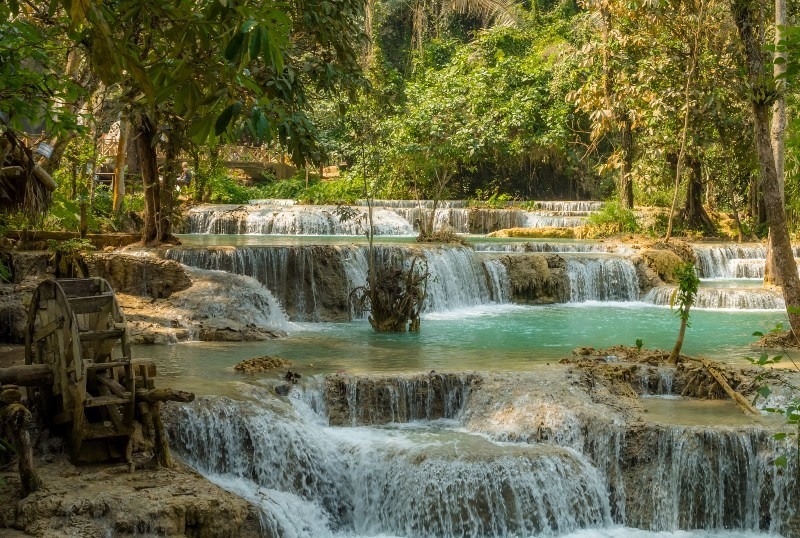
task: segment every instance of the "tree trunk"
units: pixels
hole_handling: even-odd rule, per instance
[[[687,304],[685,308],[687,315],[681,319],[681,323],[678,338],[668,360],[668,363],[673,364],[677,364],[681,349],[684,341],[685,333],[687,327],[688,321],[688,313],[692,304]]]
[[[625,118],[621,136],[621,145],[624,156],[623,166],[620,187],[620,200],[624,208],[633,209],[634,199],[632,173],[634,156],[632,126],[630,119]]]
[[[159,228],[159,242],[173,243],[177,241],[172,232],[172,227],[175,197],[175,183],[179,173],[178,158],[180,152],[181,142],[181,137],[178,125],[173,124],[167,139],[165,161],[163,168],[163,177],[162,186],[160,194],[161,210]]]
[[[688,164],[691,172],[689,178],[686,200],[684,208],[684,218],[689,228],[703,231],[709,233],[713,233],[714,226],[702,203],[703,188],[702,175],[702,167],[700,161],[696,159],[691,159]]]
[[[776,272],[782,286],[783,294],[792,331],[797,336],[800,332],[800,279],[794,258],[787,225],[783,200],[775,165],[775,158],[770,135],[769,111],[773,103],[770,97],[775,95],[773,72],[769,65],[768,56],[764,51],[764,31],[761,13],[764,7],[755,0],[733,0],[731,8],[745,52],[754,122],[755,144],[759,160],[764,204],[772,241],[773,254]]]
[[[122,209],[125,192],[125,178],[129,127],[127,119],[123,116],[120,120],[119,125],[119,137],[117,145],[117,151],[115,159],[115,171],[113,189],[113,210],[115,214],[119,214]]]
[[[145,205],[144,212],[144,223],[142,233],[142,241],[145,245],[158,244],[161,235],[159,231],[161,207],[159,175],[157,165],[157,157],[155,144],[156,138],[155,126],[151,120],[146,114],[142,113],[135,118],[136,146],[137,159],[141,173],[144,192]]]
[[[784,134],[787,124],[787,115],[785,94],[780,92],[773,106],[773,112],[771,128],[771,139],[775,163],[776,174],[779,186],[781,200],[785,201],[785,180],[784,173],[785,153]],[[771,233],[768,238],[767,257],[764,281],[764,285],[779,285],[776,271],[772,245],[772,238]],[[781,29],[786,23],[786,0],[775,0],[775,46],[779,44],[783,33]],[[774,63],[773,67],[778,87],[782,89],[784,83],[777,78],[786,73],[786,63]],[[786,58],[786,53],[775,53],[776,57]]]

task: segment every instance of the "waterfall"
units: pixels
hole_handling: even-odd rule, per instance
[[[766,258],[766,248],[762,245],[695,245],[694,250],[697,261],[698,274],[702,278],[763,278],[763,265]],[[761,266],[760,270],[754,269],[759,265]],[[749,276],[750,274],[759,276]]]
[[[344,321],[361,314],[355,312],[350,295],[352,290],[365,284],[368,270],[367,247],[354,245],[321,246],[218,247],[210,248],[172,248],[164,256],[189,266],[251,276],[263,284],[278,300],[292,321]],[[509,295],[508,278],[504,268],[491,261],[485,261],[470,248],[441,246],[407,247],[388,245],[375,245],[376,263],[408,266],[415,257],[425,261],[430,275],[427,285],[427,295],[424,307],[424,312],[442,312],[496,302],[507,302]]]
[[[510,302],[511,288],[510,280],[506,266],[499,259],[485,259],[483,263],[487,278],[492,301],[496,303],[504,304]]]
[[[441,201],[433,214],[433,201],[377,200],[373,206],[375,235],[398,236],[409,236],[419,232],[419,222],[433,221],[434,230],[450,229],[458,233],[485,234],[501,229],[520,227],[574,227],[585,223],[586,216],[600,207],[599,202],[537,202],[532,209],[507,208],[499,209],[472,207],[465,201]],[[246,205],[205,205],[190,209],[188,213],[188,233],[211,234],[341,235],[364,235],[367,228],[366,201],[359,201],[349,209],[356,214],[351,218],[342,220],[336,206],[297,205],[293,200],[263,199],[252,200]]]
[[[479,380],[478,375],[434,374],[426,375],[394,376],[383,378],[348,376],[338,375],[327,378],[322,396],[310,399],[314,401],[324,400],[325,413],[331,424],[356,426],[392,423],[406,423],[417,420],[454,419],[459,416],[472,388]],[[306,391],[314,395],[315,390]],[[314,408],[323,408],[320,404]]]
[[[222,270],[230,273],[251,276],[267,287],[279,301],[292,321],[341,321],[349,319],[351,308],[349,299],[350,287],[342,260],[353,255],[351,251],[360,247],[332,246],[278,246],[270,247],[172,248],[164,256],[190,266],[205,269]]]
[[[628,525],[655,530],[695,529],[733,529],[766,530],[778,533],[797,509],[796,499],[790,498],[792,471],[779,469],[771,462],[782,450],[766,431],[754,429],[683,427],[664,427],[632,432],[625,441],[646,453],[653,463],[639,469],[641,484],[649,484],[647,495],[628,495]]]
[[[565,253],[605,253],[613,249],[617,250],[617,247],[603,243],[584,243],[570,242],[566,243],[546,242],[538,242],[531,241],[527,242],[477,242],[472,245],[476,252],[542,252]]]
[[[500,392],[485,396],[490,407],[475,406],[468,385],[484,391],[483,380],[454,374],[443,380],[431,413],[425,403],[436,383],[424,378],[327,378],[325,391],[336,392],[325,412],[355,417],[357,423],[403,418],[412,422],[374,427],[332,426],[306,402],[324,398],[319,393],[310,398],[297,388],[284,400],[264,389],[242,384],[243,401],[202,397],[188,405],[171,405],[165,417],[174,449],[191,465],[216,482],[252,501],[261,511],[261,522],[267,535],[307,537],[346,536],[526,537],[543,535],[556,536],[586,528],[610,529],[620,525],[655,531],[738,531],[782,533],[799,512],[792,485],[797,472],[794,454],[790,453],[786,470],[772,464],[776,456],[791,449],[791,443],[776,442],[768,429],[756,427],[693,427],[629,422],[594,412],[590,400],[583,410],[570,401],[539,400],[527,392],[510,408],[506,408]],[[413,420],[440,416],[444,411],[457,419],[465,406],[484,427],[476,431],[471,420]],[[487,416],[508,409],[500,422]],[[454,407],[444,409],[448,394],[454,396]],[[356,407],[336,410],[343,402]]]
[[[171,304],[184,309],[192,319],[216,319],[223,318],[245,320],[258,326],[281,330],[287,330],[289,326],[288,319],[279,302],[262,284],[250,277],[188,267],[187,271],[193,281],[190,295],[186,293],[173,294]],[[220,294],[224,294],[226,300],[220,301]]]
[[[534,208],[545,211],[562,212],[582,213],[584,214],[601,210],[604,206],[604,202],[596,201],[539,201],[535,203]]]
[[[692,308],[708,309],[763,310],[781,310],[785,308],[783,300],[776,292],[767,289],[754,287],[746,288],[732,288],[700,287]],[[675,287],[659,286],[649,291],[643,301],[662,306],[669,306]]]
[[[312,206],[281,204],[255,204],[247,206],[202,206],[189,211],[189,233],[220,234],[331,235],[365,235],[368,226],[367,211],[357,207],[355,215],[351,218],[343,220],[333,206]],[[373,224],[376,235],[399,236],[413,235],[414,229],[408,222],[391,210],[377,208],[373,209]]]
[[[262,523],[272,535],[318,537],[341,533],[371,536],[386,534],[405,536],[477,537],[561,534],[587,527],[607,526],[612,523],[605,485],[588,459],[576,451],[548,445],[508,446],[488,442],[481,437],[440,427],[435,423],[403,429],[331,428],[309,413],[298,399],[289,404],[263,400],[242,402],[225,399],[200,399],[192,405],[175,407],[169,430],[176,448],[191,465],[222,482],[237,484],[262,509]]]
[[[586,217],[581,217],[556,215],[537,213],[539,212],[526,212],[523,217],[524,218],[522,227],[531,228],[558,227],[576,227],[586,224]]]
[[[628,258],[617,256],[602,256],[598,257],[580,256],[566,257],[568,278],[570,287],[570,302],[601,301],[637,301],[639,297],[639,282],[635,267]]]

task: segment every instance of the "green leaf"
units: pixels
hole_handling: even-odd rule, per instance
[[[787,458],[785,455],[781,455],[773,461],[774,465],[779,467],[786,468],[788,463]]]
[[[214,127],[215,135],[219,136],[224,133],[233,118],[239,114],[243,105],[241,101],[237,101],[229,106],[221,113],[216,122]]]
[[[232,38],[225,50],[224,56],[227,60],[232,61],[239,56],[240,56],[245,35],[244,33],[239,32]]]
[[[763,332],[759,331],[756,331],[752,333],[752,336],[762,337],[764,336]]]
[[[787,434],[783,432],[781,432],[773,435],[773,439],[777,441],[783,440],[783,439],[787,438]]]
[[[249,47],[249,51],[250,61],[255,60],[258,56],[260,49],[261,49],[262,29],[258,28],[260,29],[255,30],[250,37]]]
[[[211,116],[207,116],[192,122],[188,130],[188,134],[193,142],[199,145],[204,144],[210,135],[213,124],[213,119]]]

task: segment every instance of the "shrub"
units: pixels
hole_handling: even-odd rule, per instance
[[[629,209],[623,208],[619,202],[615,201],[611,201],[604,205],[603,209],[591,215],[588,220],[588,227],[593,228],[596,236],[606,236],[627,233],[636,233],[639,229],[634,212]]]

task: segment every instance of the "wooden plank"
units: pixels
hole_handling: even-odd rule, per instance
[[[117,367],[124,366],[130,363],[127,361],[112,361],[108,362],[91,363],[87,364],[87,370],[92,371],[99,371],[112,369]]]
[[[107,330],[83,331],[80,332],[80,339],[82,342],[93,341],[97,341],[109,339],[120,339],[124,333],[124,329],[109,329]]]
[[[57,281],[68,298],[79,297],[94,296],[101,292],[100,283],[94,279],[59,279]]]
[[[126,398],[114,395],[102,396],[86,396],[85,407],[89,408],[110,405],[121,405],[129,402],[131,398]]]
[[[141,375],[146,374],[147,379],[148,378],[157,376],[157,368],[156,364],[154,360],[149,358],[138,358],[134,359],[131,359],[131,364],[133,368],[137,375]]]
[[[48,323],[36,331],[33,336],[33,342],[38,342],[42,340],[63,326],[64,320],[63,316],[59,316],[58,318]]]
[[[74,313],[77,314],[94,313],[99,311],[110,303],[114,298],[113,294],[106,294],[102,295],[98,295],[85,297],[72,297],[68,299]]]
[[[123,386],[113,379],[110,379],[107,375],[99,372],[96,376],[97,381],[107,387],[111,392],[117,396],[124,398],[130,398],[131,392],[126,390]]]

